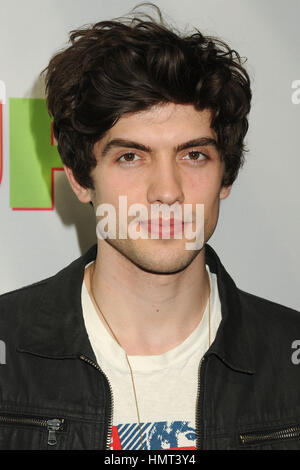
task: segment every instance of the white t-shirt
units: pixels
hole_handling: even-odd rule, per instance
[[[199,324],[189,336],[178,346],[160,355],[140,356],[128,356],[133,373],[140,417],[144,450],[165,449],[195,449],[196,434],[195,429],[195,419],[198,382],[198,372],[200,360],[208,348],[208,303]],[[111,449],[135,450],[142,449],[137,414],[129,366],[126,360],[125,351],[120,347],[107,330],[100,319],[83,281],[82,292],[82,303],[84,320],[89,339],[99,365],[107,377],[112,389],[113,399],[113,421]],[[216,274],[210,272],[207,264],[206,266],[211,282],[211,319],[210,323],[211,343],[214,339],[221,320],[221,307],[218,291]]]

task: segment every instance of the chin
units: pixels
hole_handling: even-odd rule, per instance
[[[185,250],[183,246],[153,246],[149,247],[144,244],[139,244],[133,243],[128,244],[123,242],[117,242],[114,240],[113,246],[128,260],[143,271],[155,274],[173,274],[182,271],[187,268],[198,254],[200,250]]]

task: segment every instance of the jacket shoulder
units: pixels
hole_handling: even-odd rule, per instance
[[[48,283],[51,277],[45,279],[0,295],[0,329],[2,332],[15,326],[24,319],[24,314],[29,311],[33,311],[34,307],[38,306],[40,301],[43,297],[43,294]]]
[[[9,323],[15,323],[19,317],[21,322],[26,314],[38,314],[41,306],[49,303],[61,302],[64,297],[70,295],[74,295],[74,289],[81,278],[85,264],[95,257],[96,246],[92,246],[87,253],[74,260],[68,265],[53,275],[39,281],[9,292],[5,293],[0,296],[0,326],[10,328]]]
[[[42,286],[46,284],[51,277],[47,278],[39,281],[22,287],[2,294],[0,296],[0,309],[2,304],[3,305],[12,301],[18,300],[18,298],[22,298],[24,296],[29,295],[42,288]]]
[[[38,281],[7,292],[0,295],[0,312],[1,310],[1,306],[23,299],[25,297],[33,295],[33,296],[46,286],[47,284],[54,276],[50,276],[46,278]]]
[[[258,328],[262,334],[267,332],[272,333],[281,338],[284,333],[295,333],[295,327],[299,332],[300,322],[300,311],[294,309],[289,307],[244,291],[240,289],[238,289],[241,307],[246,316],[249,327],[253,326],[254,329]]]

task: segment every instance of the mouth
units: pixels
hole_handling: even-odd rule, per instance
[[[183,234],[185,226],[186,226],[192,223],[188,221],[183,221],[179,219],[169,218],[171,219],[165,219],[159,218],[161,219],[151,219],[140,221],[140,225],[142,230],[147,230],[148,234],[160,237],[171,237],[178,234]]]

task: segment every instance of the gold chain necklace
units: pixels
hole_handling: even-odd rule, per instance
[[[141,429],[140,417],[137,398],[136,393],[134,378],[130,362],[129,361],[127,353],[121,345],[109,324],[107,320],[99,306],[95,298],[93,291],[93,284],[92,286],[95,265],[93,263],[93,266],[89,273],[90,289],[92,300],[96,308],[100,313],[102,317],[110,331],[113,337],[122,350],[123,349],[125,353],[126,360],[128,364],[130,372],[134,396],[138,422],[141,445],[142,449],[145,450],[144,447]],[[208,349],[210,346],[210,298],[211,292],[210,279],[208,274],[209,286],[209,290],[208,303],[209,307],[208,324],[209,329],[208,342]],[[93,270],[93,275],[91,274]]]

